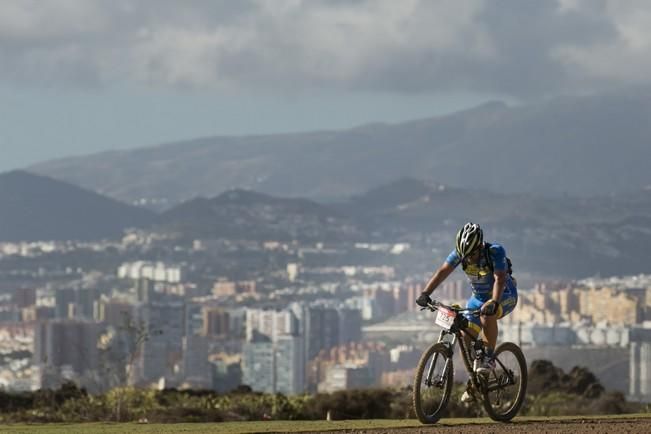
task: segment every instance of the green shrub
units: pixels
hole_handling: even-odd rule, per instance
[[[286,396],[280,394],[272,395],[253,392],[248,387],[242,387],[228,394],[221,394],[211,391],[137,389],[129,387],[115,388],[102,395],[92,395],[68,381],[60,389],[18,393],[0,392],[0,422],[37,422],[134,421],[145,419],[151,422],[205,422],[263,420],[324,420],[329,412],[333,419],[413,418],[411,388],[350,390],[312,395]],[[547,361],[534,361],[529,371],[529,390],[520,415],[549,416],[594,414],[615,414],[649,410],[640,404],[627,403],[622,393],[606,392],[593,374],[585,368],[575,368],[567,374]],[[455,384],[445,417],[474,417],[483,415],[482,403],[464,404],[459,401],[465,388],[465,384]]]

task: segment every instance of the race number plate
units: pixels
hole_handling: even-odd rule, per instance
[[[448,331],[452,327],[454,320],[457,314],[454,311],[439,307],[436,318],[435,323]]]

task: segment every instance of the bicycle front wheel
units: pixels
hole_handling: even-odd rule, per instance
[[[451,394],[453,379],[453,366],[451,350],[444,343],[437,343],[428,348],[423,354],[417,367],[414,380],[413,395],[414,410],[420,422],[426,424],[436,423],[441,417],[445,410]]]
[[[505,422],[511,420],[519,411],[524,401],[527,387],[527,367],[525,358],[521,350],[515,343],[506,342],[497,346],[495,350],[495,357],[496,367],[488,376],[482,388],[484,409],[493,420]]]

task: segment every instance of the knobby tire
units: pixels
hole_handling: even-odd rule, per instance
[[[420,422],[424,424],[432,424],[437,422],[441,418],[447,407],[452,392],[453,378],[453,367],[452,356],[448,347],[443,343],[436,343],[428,348],[423,354],[417,366],[413,388],[413,404],[416,415]],[[422,402],[421,389],[428,386],[423,383],[423,377],[427,375],[427,371],[429,367],[429,361],[433,359],[438,354],[436,365],[445,366],[445,362],[449,359],[449,363],[443,379],[441,380],[445,382],[442,389],[443,394],[437,407],[432,413],[427,414],[427,410],[423,408],[424,403]]]
[[[490,393],[486,388],[482,391],[484,407],[490,418],[496,421],[507,422],[514,418],[520,409],[524,401],[526,393],[528,376],[526,360],[522,351],[516,344],[510,342],[506,342],[497,346],[495,350],[495,357],[499,359],[500,354],[511,353],[517,361],[520,371],[520,382],[515,400],[509,408],[504,411],[497,411],[491,404],[491,398]],[[496,377],[494,373],[491,373],[488,379]],[[501,369],[499,363],[496,363],[496,369]]]

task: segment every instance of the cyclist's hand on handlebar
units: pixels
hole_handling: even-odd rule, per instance
[[[424,293],[420,293],[422,294],[416,299],[416,304],[417,304],[422,307],[427,307],[430,303],[431,305],[432,301],[429,295]]]
[[[482,315],[487,316],[493,316],[493,315],[497,314],[499,306],[499,302],[493,299],[490,299],[483,304],[480,310]]]

